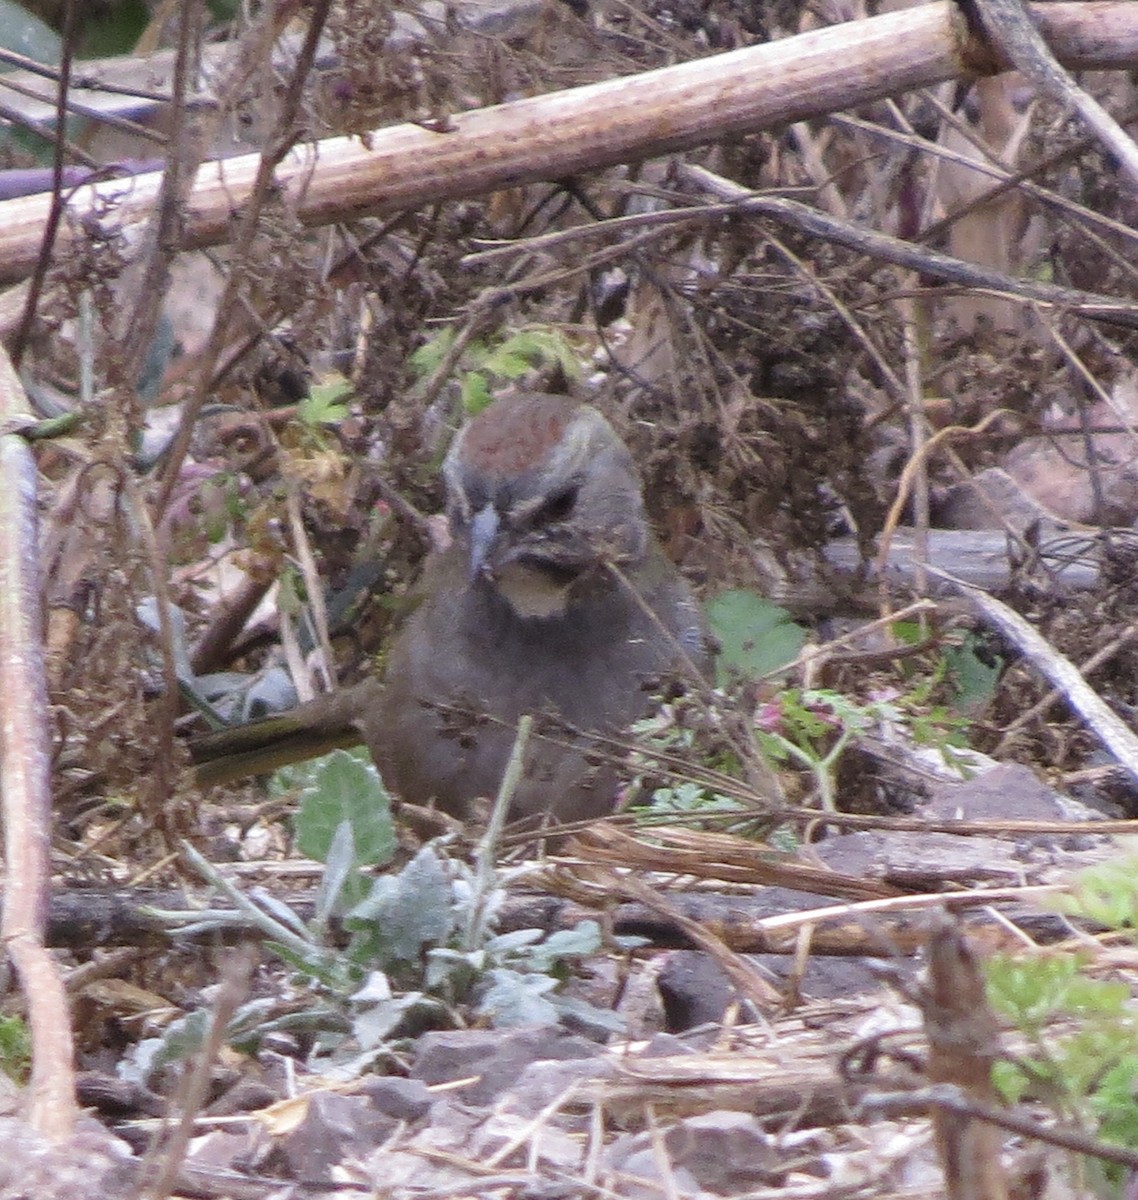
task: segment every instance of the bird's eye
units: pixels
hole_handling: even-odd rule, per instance
[[[559,522],[567,518],[575,506],[579,493],[579,488],[578,484],[572,484],[553,493],[541,506],[535,514],[534,524],[550,524]]]

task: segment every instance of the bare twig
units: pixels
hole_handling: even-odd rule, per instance
[[[783,221],[805,232],[836,243],[874,259],[910,269],[963,286],[984,289],[1015,298],[1079,312],[1086,318],[1138,329],[1138,306],[1114,298],[1096,295],[980,267],[897,238],[840,221],[796,201],[756,193],[699,166],[683,165],[677,169],[682,182],[710,193],[721,199],[735,201],[738,211],[752,213]]]
[[[245,571],[239,584],[214,605],[207,625],[190,653],[190,665],[195,674],[205,674],[219,669],[226,658],[230,647],[265,596],[276,577],[275,571],[259,560],[246,561]]]
[[[496,861],[508,812],[524,772],[526,751],[533,725],[533,717],[524,713],[518,720],[517,731],[510,755],[505,767],[487,827],[476,848],[471,899],[462,936],[462,947],[464,951],[476,950],[486,937],[486,923],[490,900],[498,879]]]
[[[141,372],[143,363],[150,348],[169,285],[171,263],[182,246],[186,197],[205,152],[204,137],[187,119],[187,100],[204,22],[202,0],[194,0],[181,6],[174,79],[174,91],[169,120],[171,134],[162,185],[145,237],[133,265],[132,295],[119,321],[115,322],[115,339],[122,344],[122,385],[130,389]]]
[[[755,1006],[758,1014],[769,1012],[782,1001],[778,989],[765,979],[751,961],[730,947],[712,930],[685,914],[673,900],[635,875],[619,873],[607,867],[591,866],[578,868],[586,881],[599,885],[608,897],[634,900],[670,921],[689,938],[694,946],[710,955],[728,975],[741,994]]]
[[[35,315],[55,240],[63,212],[63,177],[65,161],[65,117],[77,24],[77,0],[67,0],[62,36],[63,50],[57,97],[57,116],[56,135],[53,150],[51,207],[44,229],[42,245],[30,282],[20,323],[12,344],[12,361],[15,368],[19,367]]]
[[[998,1024],[985,997],[985,983],[976,959],[957,922],[944,913],[934,914],[927,948],[928,982],[917,994],[929,1043],[928,1078],[933,1085],[955,1084],[968,1099],[991,1108],[997,1099],[991,1072],[1000,1050]],[[1007,1196],[1007,1182],[1000,1160],[1001,1140],[996,1127],[971,1115],[935,1106],[932,1117],[948,1200],[1000,1200]]]
[[[1094,237],[1097,245],[1106,248],[1110,246],[1095,230],[1132,245],[1138,243],[1138,232],[1124,223],[1034,182],[1032,177],[1042,175],[1076,159],[1092,144],[1089,139],[1083,139],[1052,154],[1045,156],[1019,171],[1009,171],[989,156],[982,144],[976,146],[986,157],[975,160],[937,142],[908,131],[896,130],[851,114],[837,113],[829,117],[832,123],[843,128],[860,131],[873,138],[890,144],[907,146],[922,153],[965,167],[992,180],[992,186],[947,216],[932,222],[920,232],[918,241],[927,242],[939,238],[954,221],[992,202],[1013,189],[1021,190],[1045,208],[1078,228],[1084,235]],[[1132,109],[1122,118],[1129,122],[1138,118],[1138,114]],[[1127,262],[1125,266],[1133,275],[1138,269]]]
[[[961,76],[982,53],[969,43],[953,4],[940,2],[853,22],[654,71],[452,116],[446,133],[408,124],[377,130],[370,137],[330,138],[284,164],[274,182],[295,202],[298,219],[309,225],[398,211],[682,150],[724,137],[811,117]],[[1088,16],[1086,4],[1057,2],[1038,6],[1047,36],[1073,65],[1130,66],[1138,43],[1138,11],[1131,3],[1102,0]],[[202,168],[191,197],[186,232],[190,249],[230,240],[233,213],[256,209],[264,183],[261,157],[251,154]],[[16,282],[29,271],[46,208],[41,197],[0,204],[0,281]],[[150,212],[160,182],[156,175],[135,177],[128,188],[100,185],[82,189],[73,204],[79,218],[114,201],[124,224]],[[849,72],[835,72],[835,63],[852,65]]]
[[[303,521],[299,483],[291,478],[286,484],[286,510],[291,539],[303,580],[312,617],[313,639],[319,649],[317,669],[325,691],[334,690],[336,684],[330,631],[324,590],[312,545]]]
[[[254,965],[252,948],[229,954],[222,973],[221,984],[216,994],[208,1031],[198,1052],[193,1068],[186,1076],[180,1099],[180,1114],[178,1122],[165,1142],[156,1144],[148,1156],[152,1164],[160,1153],[162,1159],[142,1195],[148,1200],[165,1200],[176,1184],[194,1129],[196,1119],[207,1100],[212,1068],[224,1044],[227,1029],[237,1009],[247,995]]]
[[[1047,95],[1074,109],[1118,161],[1133,185],[1138,186],[1138,147],[1108,112],[1091,96],[1080,87],[1056,59],[1046,41],[1035,26],[1023,0],[973,0],[982,20],[986,34],[1019,70]]]
[[[138,138],[155,143],[160,146],[165,145],[167,140],[164,134],[131,120],[101,112],[96,108],[68,98],[63,107],[63,112],[94,120],[120,131],[133,138]],[[6,105],[5,118],[45,137],[58,137],[64,126],[58,115],[53,129],[44,129],[30,120],[15,106]],[[46,102],[48,98],[36,90],[6,76],[0,76],[0,87],[36,102]]]
[[[1138,739],[1126,724],[1084,680],[1077,667],[1051,645],[1023,617],[994,597],[930,565],[929,572],[955,585],[987,621],[996,627],[1003,636],[1008,638],[1063,695],[1074,710],[1083,718],[1094,733],[1134,779],[1138,780]]]
[[[921,1112],[934,1108],[976,1120],[982,1120],[1009,1131],[1040,1142],[1085,1154],[1138,1170],[1138,1150],[1105,1142],[1080,1130],[1049,1125],[1012,1110],[981,1104],[964,1095],[957,1086],[943,1085],[901,1093],[869,1094],[862,1100],[861,1107],[868,1113],[896,1116]]]
[[[996,757],[1004,754],[1017,733],[1022,729],[1043,716],[1051,706],[1064,697],[1060,688],[1051,688],[1033,705],[1004,725],[999,742],[992,753]],[[1113,658],[1138,638],[1138,626],[1131,625],[1118,636],[1097,650],[1076,668],[1084,678]]]
[[[155,505],[155,515],[160,518],[170,500],[190,444],[198,417],[208,398],[210,382],[228,336],[233,309],[241,285],[242,271],[237,267],[248,258],[259,224],[264,203],[277,184],[276,171],[299,137],[298,117],[304,88],[315,59],[318,42],[331,5],[331,0],[318,0],[311,11],[306,36],[284,98],[276,127],[263,153],[256,157],[256,171],[249,194],[245,197],[233,245],[233,259],[197,375],[194,391],[185,403],[177,432],[169,450]]]

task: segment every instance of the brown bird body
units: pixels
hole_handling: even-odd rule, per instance
[[[526,713],[557,719],[549,737],[532,741],[510,815],[577,820],[613,811],[618,777],[588,752],[588,733],[617,734],[651,709],[653,690],[672,673],[707,672],[711,661],[700,610],[686,583],[652,537],[645,517],[640,484],[628,450],[597,410],[564,397],[530,394],[496,401],[459,433],[444,465],[452,543],[427,567],[423,600],[393,642],[382,687],[364,684],[259,724],[305,742],[365,740],[388,786],[406,802],[429,803],[462,817],[476,798],[495,795],[515,738],[517,718]],[[258,729],[256,725],[212,737],[217,753],[227,754],[223,739]],[[207,779],[229,774],[206,763],[201,772]]]

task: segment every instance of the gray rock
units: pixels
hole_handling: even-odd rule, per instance
[[[472,1083],[452,1093],[466,1105],[489,1105],[537,1061],[594,1058],[601,1048],[584,1038],[567,1035],[554,1026],[530,1026],[496,1030],[431,1031],[423,1035],[417,1043],[417,1056],[409,1075],[427,1085],[451,1082],[472,1077]]]
[[[367,1078],[359,1091],[368,1097],[377,1111],[398,1121],[413,1122],[426,1116],[434,1102],[434,1098],[422,1080],[404,1078],[396,1076],[381,1076]]]
[[[311,1182],[332,1182],[332,1168],[348,1159],[361,1160],[373,1151],[397,1126],[397,1120],[378,1111],[367,1095],[345,1095],[333,1092],[313,1092],[306,1098],[307,1110],[302,1122],[280,1141],[280,1153],[295,1178]]]
[[[677,1188],[702,1195],[733,1196],[743,1192],[780,1185],[785,1176],[778,1147],[753,1115],[736,1111],[715,1111],[676,1122],[663,1133],[664,1158]],[[659,1154],[655,1150],[651,1134],[641,1133],[618,1138],[601,1157],[605,1166],[615,1174],[610,1186],[623,1197],[647,1197],[650,1191],[658,1191],[663,1180]]]

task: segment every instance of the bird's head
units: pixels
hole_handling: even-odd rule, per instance
[[[450,525],[456,541],[468,548],[471,580],[488,580],[522,617],[549,617],[564,613],[580,580],[597,578],[606,562],[632,565],[645,555],[649,539],[640,485],[629,451],[603,416],[592,407],[558,395],[523,394],[496,401],[474,418],[457,436],[444,463]]]

